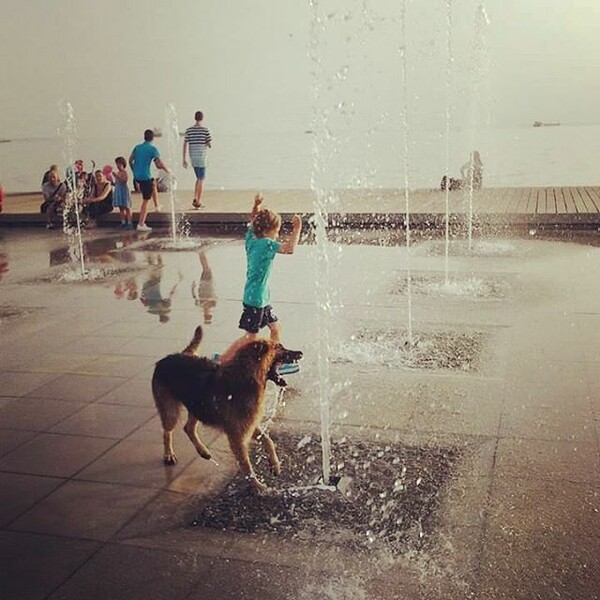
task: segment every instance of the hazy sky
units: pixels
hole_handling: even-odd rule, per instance
[[[402,40],[401,0],[319,0],[313,8],[307,0],[148,0],[130,1],[3,0],[1,9],[0,64],[0,138],[54,135],[62,122],[59,106],[63,99],[73,104],[81,136],[130,134],[163,123],[166,103],[173,102],[183,127],[190,124],[194,110],[203,109],[213,131],[255,134],[265,130],[309,129],[316,104],[328,112],[329,102],[347,104],[346,124],[378,124],[397,117],[403,104],[400,46],[406,46],[408,118],[414,128],[440,123],[446,114],[448,76],[452,87],[451,111],[455,125],[486,121],[505,126],[531,123],[535,120],[570,122],[597,122],[600,99],[600,1],[587,0],[452,0],[452,68],[448,71],[448,0],[406,0],[406,40]],[[491,24],[479,29],[475,26],[478,5],[483,4]],[[473,96],[478,95],[477,110],[473,109]]]

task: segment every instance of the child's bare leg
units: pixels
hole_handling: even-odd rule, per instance
[[[246,332],[246,334],[237,340],[233,342],[230,346],[220,357],[219,362],[222,364],[229,362],[235,355],[238,350],[243,346],[249,342],[258,338],[258,334],[254,333]]]
[[[270,340],[275,343],[279,343],[281,336],[281,329],[280,325],[278,321],[268,324],[270,332]]]
[[[205,181],[201,179],[197,179],[195,185],[195,189],[194,193],[195,199],[199,205],[202,201],[204,182]]]

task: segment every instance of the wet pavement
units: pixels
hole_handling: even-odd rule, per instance
[[[600,415],[600,249],[584,242],[510,238],[452,242],[446,263],[443,240],[418,239],[410,254],[371,235],[370,243],[335,246],[324,269],[317,247],[303,243],[293,256],[277,256],[271,281],[273,304],[282,322],[285,345],[305,350],[301,373],[288,376],[289,387],[278,404],[275,387],[268,387],[270,427],[274,434],[319,438],[321,396],[329,400],[332,439],[427,449],[459,449],[460,457],[436,494],[428,528],[415,522],[406,552],[394,553],[364,530],[359,547],[340,543],[325,522],[308,536],[262,531],[252,533],[193,524],[202,507],[215,500],[237,474],[226,440],[216,430],[204,429],[203,437],[219,465],[198,458],[180,428],[174,438],[180,462],[169,468],[162,465],[162,436],[149,388],[154,361],[186,346],[197,324],[205,324],[202,354],[222,351],[236,338],[245,265],[241,238],[199,234],[174,246],[166,231],[145,235],[90,231],[83,235],[84,260],[91,280],[83,281],[69,241],[58,232],[4,230],[0,232],[0,333],[3,347],[0,371],[0,587],[2,599],[210,598],[455,599],[600,598],[600,456],[598,424]],[[381,475],[357,451],[331,457],[334,470],[343,476],[346,464],[364,472],[362,484]],[[421,476],[409,470],[405,495],[396,483],[394,502],[409,502]],[[416,281],[410,304],[407,293],[407,266]],[[328,339],[328,362],[320,353],[322,339]],[[295,463],[280,450],[282,468]],[[327,293],[327,311],[317,309]]]

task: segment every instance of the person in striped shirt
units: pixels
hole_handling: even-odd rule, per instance
[[[202,208],[202,198],[207,162],[207,149],[211,147],[211,138],[210,131],[202,125],[203,119],[203,114],[200,110],[195,113],[195,124],[187,129],[184,136],[183,153],[183,167],[187,169],[188,165],[187,159],[188,151],[191,164],[194,170],[196,177],[196,181],[194,191],[193,208]]]

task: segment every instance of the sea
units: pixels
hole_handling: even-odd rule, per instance
[[[385,189],[395,188],[426,189],[437,188],[443,175],[448,172],[451,177],[459,177],[460,166],[467,162],[471,150],[479,150],[484,166],[484,187],[556,186],[594,186],[600,184],[600,125],[534,126],[470,129],[452,129],[448,131],[385,130],[367,131],[351,128],[337,134],[301,129],[220,134],[218,129],[212,128],[213,146],[210,151],[205,190],[230,190],[309,189],[318,185],[322,188]],[[114,158],[120,155],[128,157],[132,149],[140,140],[133,136],[112,136],[66,140],[59,135],[49,138],[25,138],[0,141],[0,182],[7,193],[29,193],[39,191],[43,173],[55,162],[64,171],[69,156],[84,160],[88,170],[114,164]],[[193,189],[194,175],[192,169],[184,170],[181,164],[181,140],[168,144],[166,137],[156,137],[155,143],[165,161],[176,175],[179,189]],[[75,148],[67,155],[65,148],[69,145]]]

